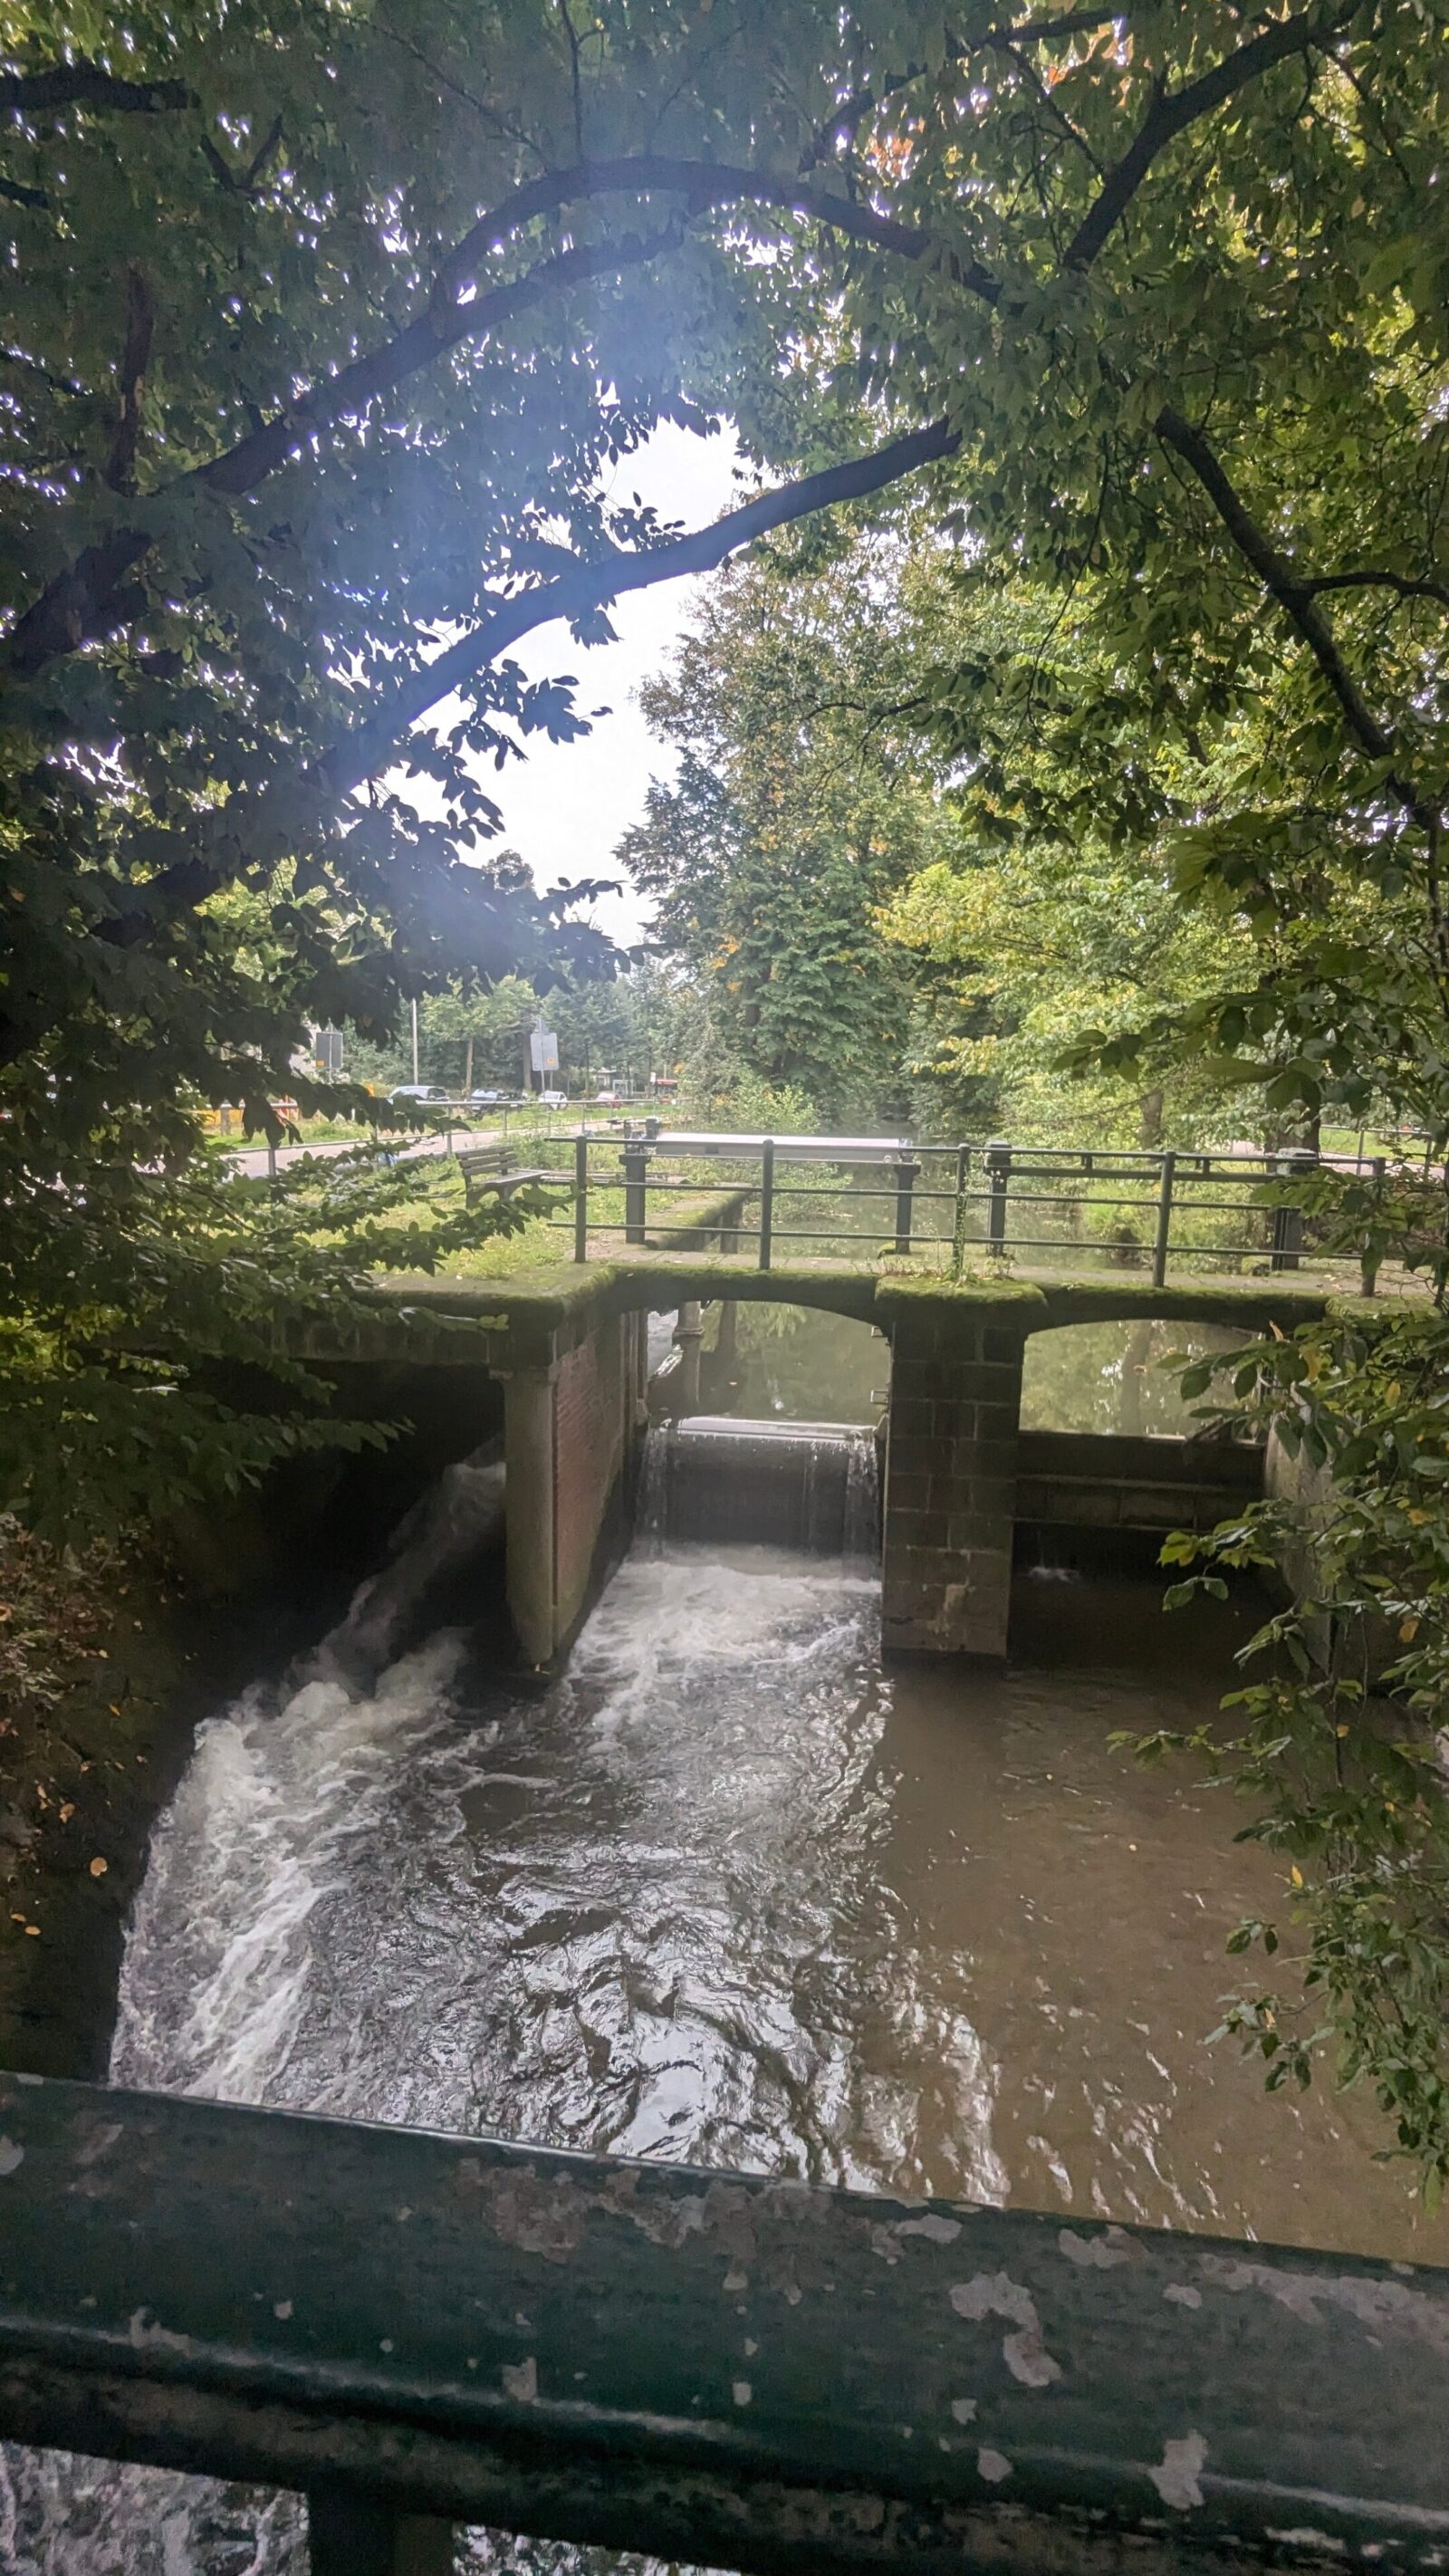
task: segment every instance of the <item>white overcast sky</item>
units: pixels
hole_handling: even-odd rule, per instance
[[[613,852],[622,833],[641,816],[650,775],[671,775],[676,764],[674,752],[651,734],[636,700],[638,685],[663,666],[709,576],[671,581],[621,599],[610,614],[618,641],[584,650],[576,645],[564,624],[539,630],[515,648],[518,661],[533,679],[573,672],[579,681],[575,702],[581,713],[608,706],[587,737],[558,746],[539,735],[527,738],[524,761],[510,761],[500,774],[489,763],[479,775],[504,817],[500,846],[514,846],[530,864],[539,888],[569,878],[617,875]],[[622,502],[637,493],[663,516],[692,528],[711,522],[740,497],[734,474],[739,449],[729,427],[708,440],[667,424],[617,467],[612,488]],[[621,944],[636,940],[648,918],[632,888],[600,902],[593,917]],[[409,786],[420,805],[419,780]]]

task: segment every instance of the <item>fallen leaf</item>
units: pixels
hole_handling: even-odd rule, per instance
[[[97,1856],[90,1861],[89,1868],[90,1873],[95,1879],[107,1874],[108,1864],[105,1858]]]
[[[69,1822],[75,1813],[75,1807],[73,1802],[64,1802],[59,1809],[59,1820],[63,1823]]]
[[[24,1926],[27,1937],[40,1937],[40,1926],[28,1923]]]

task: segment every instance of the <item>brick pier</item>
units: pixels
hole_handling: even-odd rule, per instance
[[[882,1586],[882,1644],[887,1653],[974,1656],[999,1660],[1006,1652],[1018,1464],[1019,1421],[1024,1343],[1041,1298],[1009,1288],[980,1298],[921,1296],[912,1285],[879,1300],[891,1309],[892,1365],[887,1437]]]

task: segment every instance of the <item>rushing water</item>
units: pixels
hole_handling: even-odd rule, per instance
[[[659,1547],[631,1555],[592,1614],[565,1676],[540,1698],[512,1694],[461,1634],[438,1634],[357,1697],[336,1677],[249,1695],[208,1722],[155,1842],[126,1955],[112,2073],[117,2081],[593,2149],[1426,2259],[1445,2256],[1444,2224],[1417,2218],[1402,2174],[1369,2161],[1380,2134],[1359,2096],[1265,2097],[1257,2070],[1205,2038],[1233,1973],[1222,1943],[1240,1913],[1274,1908],[1272,1867],[1231,1837],[1237,1816],[1185,1770],[1140,1770],[1108,1744],[1112,1730],[1194,1725],[1228,1684],[1236,1613],[1164,1619],[1150,1585],[1023,1581],[1014,1611],[1014,1665],[1003,1675],[879,1667],[877,1584],[838,1565],[773,1550]],[[301,2576],[306,2546],[297,2502],[92,2463],[11,2455],[0,2483],[0,2566],[37,2576]],[[473,2535],[469,2565],[579,2568],[603,2556]]]

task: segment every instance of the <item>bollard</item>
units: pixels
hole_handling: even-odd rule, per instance
[[[625,1234],[627,1243],[642,1245],[646,1240],[647,1171],[651,1148],[641,1139],[631,1138],[622,1149],[625,1189]]]
[[[986,1162],[990,1185],[988,1224],[989,1247],[992,1258],[1004,1256],[1007,1236],[1007,1202],[1013,1149],[1005,1139],[994,1139],[987,1145]]]
[[[1271,1265],[1272,1271],[1296,1270],[1300,1264],[1303,1236],[1303,1213],[1300,1207],[1281,1204],[1274,1209]],[[1287,1177],[1309,1173],[1317,1167],[1318,1157],[1313,1150],[1305,1148],[1287,1148],[1279,1159]]]
[[[909,1151],[896,1158],[895,1240],[894,1251],[896,1255],[909,1255],[912,1244],[912,1202],[915,1183],[921,1172],[921,1163]]]

